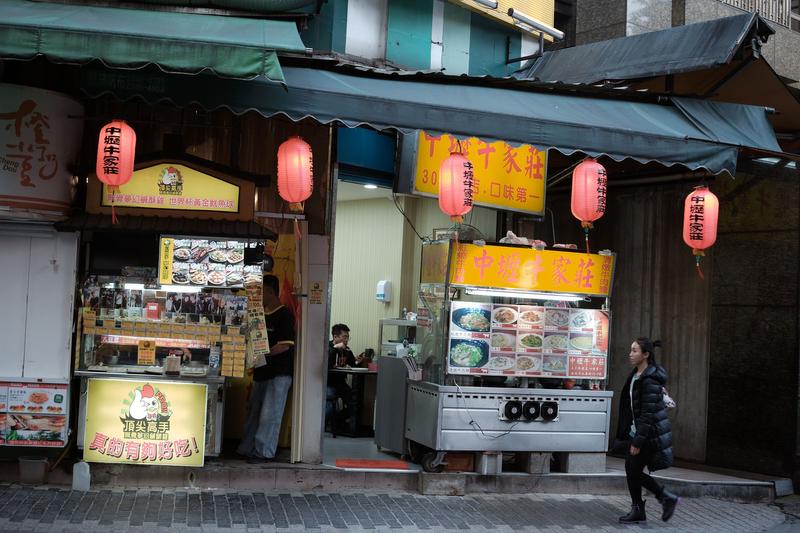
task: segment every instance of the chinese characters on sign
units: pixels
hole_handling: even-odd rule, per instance
[[[68,427],[68,385],[52,383],[14,383],[2,382],[0,386],[0,444],[11,446],[42,447],[62,447],[67,443]]]
[[[608,296],[613,278],[614,256],[571,252],[564,250],[539,250],[491,245],[481,246],[460,243],[453,247],[451,265],[451,283],[459,285],[579,294],[595,296]]]
[[[690,196],[689,217],[689,241],[700,241],[704,240],[704,226],[705,196],[701,194],[694,194]]]
[[[414,184],[415,192],[436,196],[439,190],[439,171],[443,162],[451,153],[460,151],[471,161],[473,175],[464,179],[465,195],[476,205],[541,215],[544,211],[547,154],[546,149],[530,145],[513,146],[502,141],[490,143],[474,138],[460,141],[448,135],[435,136],[420,131],[418,142]]]
[[[157,165],[137,170],[133,174],[131,180],[114,191],[104,184],[102,189],[102,206],[130,207],[239,213],[240,188],[236,185],[178,163]]]
[[[0,84],[0,205],[14,208],[44,210],[60,212],[70,207],[70,174],[67,168],[77,155],[81,137],[83,109],[80,103],[60,94],[30,87]]]
[[[206,407],[206,385],[197,383],[155,382],[97,379],[90,379],[88,383],[86,425],[84,445],[84,459],[93,462],[110,462],[175,466],[202,466],[204,458]]]

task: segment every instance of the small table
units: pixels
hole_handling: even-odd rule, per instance
[[[361,413],[364,402],[364,394],[366,375],[377,376],[377,371],[362,369],[335,368],[328,371],[334,373],[346,374],[353,376],[352,380],[350,402],[351,411],[349,420],[344,429],[340,434],[352,437],[370,437],[374,435],[374,429],[370,426],[363,426],[361,423]]]

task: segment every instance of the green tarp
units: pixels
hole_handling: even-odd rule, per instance
[[[263,76],[271,81],[284,83],[284,79],[276,51],[303,52],[305,48],[294,22],[252,19],[183,13],[34,2],[23,0],[3,0],[0,4],[0,59],[32,59],[41,55],[55,62],[82,64],[98,59],[110,67],[138,68],[153,64],[165,71],[196,74],[207,69],[219,76],[246,79]]]
[[[150,102],[169,101],[181,106],[198,104],[207,109],[226,107],[237,113],[255,111],[265,116],[285,115],[296,122],[310,117],[323,124],[336,123],[351,127],[368,125],[378,130],[392,129],[404,133],[424,131],[552,147],[567,155],[577,152],[592,156],[608,156],[618,161],[629,158],[642,162],[656,161],[666,166],[679,164],[691,169],[705,169],[715,174],[726,170],[734,176],[739,148],[750,148],[772,153],[781,151],[763,107],[718,103],[680,98],[669,104],[660,104],[512,89],[441,83],[442,77],[431,77],[429,82],[396,77],[365,77],[307,68],[286,67],[287,90],[258,80],[245,82],[208,77],[167,76],[147,71],[96,72],[85,68],[82,89],[91,97],[110,92],[121,98],[141,97]]]

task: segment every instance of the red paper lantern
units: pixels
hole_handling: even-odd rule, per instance
[[[134,131],[124,120],[114,120],[101,128],[99,135],[96,162],[96,173],[99,180],[107,185],[111,196],[112,214],[112,223],[117,223],[113,202],[119,188],[130,180],[133,173],[135,156],[136,140],[136,135]]]
[[[683,229],[683,241],[692,249],[696,259],[696,267],[701,278],[704,278],[700,265],[700,259],[704,254],[704,250],[712,246],[716,242],[719,210],[719,199],[705,186],[698,186],[685,198]]]
[[[573,216],[580,220],[585,233],[587,253],[589,252],[588,235],[589,229],[593,227],[593,222],[602,217],[606,209],[607,174],[605,168],[593,159],[589,158],[581,162],[573,171],[571,203],[571,209]]]
[[[310,146],[301,137],[292,137],[280,145],[277,156],[278,160],[278,191],[281,198],[290,204],[290,210],[302,210],[301,203],[311,196],[313,189],[313,154]]]
[[[448,215],[455,222],[463,222],[463,215],[467,214],[472,208],[473,202],[473,193],[474,181],[473,166],[465,155],[459,152],[453,152],[441,164],[439,176],[439,206],[442,212]]]

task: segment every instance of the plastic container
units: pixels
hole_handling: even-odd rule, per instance
[[[84,461],[80,461],[73,466],[72,489],[78,491],[88,491],[90,488],[90,469],[89,464]]]
[[[47,459],[42,457],[19,457],[19,465],[20,483],[28,485],[40,485],[46,482],[48,466],[49,464]]]

